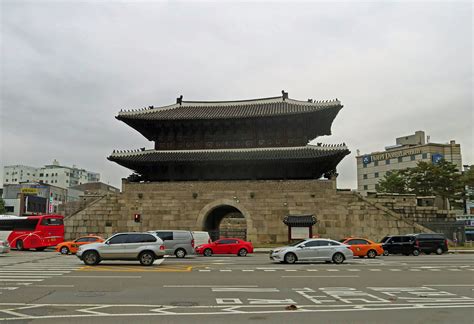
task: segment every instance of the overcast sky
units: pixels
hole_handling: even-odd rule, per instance
[[[294,100],[339,98],[344,106],[334,122],[331,135],[317,140],[326,143],[346,142],[352,152],[338,166],[340,188],[356,188],[356,149],[365,154],[395,143],[395,138],[422,130],[431,136],[431,141],[445,143],[452,139],[462,144],[463,164],[473,164],[473,6],[471,2],[339,2],[276,2],[235,2],[113,1],[1,1],[1,5],[1,148],[0,167],[16,163],[40,167],[56,158],[61,164],[78,166],[101,173],[104,182],[117,186],[131,171],[105,159],[115,149],[132,149],[153,146],[142,135],[114,118],[120,109],[167,105],[175,102],[176,97],[183,93],[185,100],[227,100],[279,96],[284,88]]]

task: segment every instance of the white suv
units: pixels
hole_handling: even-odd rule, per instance
[[[80,246],[76,254],[76,256],[80,259],[87,265],[96,265],[103,260],[138,260],[143,266],[151,266],[155,260],[163,258],[165,254],[165,248],[162,240],[156,234],[148,233],[131,232],[129,233],[117,233],[102,243],[93,243]]]

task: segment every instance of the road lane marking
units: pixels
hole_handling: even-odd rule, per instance
[[[200,269],[197,271],[202,272],[209,272],[212,270]]]
[[[228,269],[222,269],[218,271],[222,272],[232,272],[232,270]]]
[[[431,287],[455,287],[474,286],[474,284],[426,284],[422,286]]]
[[[317,269],[308,269],[305,271],[312,272],[316,272],[319,270]]]
[[[354,272],[358,272],[362,270],[358,269],[346,269],[349,271]]]
[[[75,286],[73,285],[56,285],[52,284],[54,285],[34,285],[30,287],[43,287],[60,288],[71,288]]]
[[[301,276],[280,276],[283,278],[349,278],[360,277],[357,275],[326,275],[316,276],[305,275]]]
[[[218,288],[211,288],[212,292],[279,292],[279,289],[275,288],[244,288],[240,287],[236,288],[230,287],[222,287]]]
[[[64,276],[62,277],[69,278],[98,278],[107,279],[124,278],[142,278],[142,276],[111,276],[107,275],[101,276],[92,276],[94,275],[88,276],[79,276],[76,275],[72,276]]]
[[[326,269],[326,271],[331,272],[337,272],[340,270],[336,269]]]
[[[265,269],[262,271],[267,272],[274,272],[277,270],[273,269]]]
[[[164,288],[204,288],[223,287],[239,287],[254,288],[259,286],[257,285],[163,285]]]
[[[244,269],[241,271],[246,272],[254,272],[254,270],[252,269]]]
[[[42,281],[45,279],[26,279],[22,278],[24,279],[0,279],[0,281],[10,282],[14,282],[29,281]]]
[[[381,269],[367,269],[370,271],[381,271]]]

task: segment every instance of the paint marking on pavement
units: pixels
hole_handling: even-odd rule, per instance
[[[426,284],[422,286],[431,287],[461,287],[470,286],[474,286],[474,284]]]
[[[330,275],[312,276],[309,275],[305,276],[280,276],[283,278],[349,278],[360,277],[357,275]]]
[[[244,269],[241,271],[246,272],[254,272],[254,270],[252,269]]]
[[[347,271],[356,272],[362,271],[359,269],[347,269]]]
[[[273,272],[277,270],[273,269],[265,269],[262,271],[267,272]]]
[[[381,271],[381,269],[367,269],[370,271]]]
[[[223,288],[212,288],[212,291],[215,292],[279,292],[279,289],[275,288],[232,288],[234,287],[229,288],[225,287],[227,288],[221,287]]]
[[[411,271],[417,271],[418,272],[422,270],[418,269],[408,269]]]
[[[71,278],[96,278],[107,279],[124,278],[131,278],[129,279],[136,278],[142,278],[142,276],[111,276],[107,275],[101,276],[80,276],[74,275],[76,276],[64,276],[62,277]]]
[[[202,272],[209,272],[212,270],[204,269],[200,269],[197,271]]]
[[[0,279],[0,282],[11,282],[28,281],[42,281],[45,279]]]
[[[305,271],[312,272],[316,272],[319,270],[317,269],[308,269]]]
[[[298,270],[294,269],[285,269],[286,272],[295,272]]]
[[[232,270],[230,269],[222,269],[218,271],[222,272],[232,272]]]
[[[389,271],[403,271],[400,269],[389,269]]]
[[[259,286],[257,285],[163,285],[164,288],[204,288],[223,287],[238,287],[255,288]]]
[[[336,269],[326,269],[326,271],[331,272],[337,272],[340,270]]]
[[[34,285],[30,287],[43,287],[60,288],[71,288],[75,286],[73,285]]]

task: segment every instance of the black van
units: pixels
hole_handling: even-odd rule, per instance
[[[446,237],[442,234],[435,233],[429,234],[419,233],[421,234],[399,235],[384,237],[382,246],[384,250],[384,255],[393,254],[413,255],[418,256],[422,251],[426,254],[435,253],[439,255],[448,251],[448,246]]]
[[[440,255],[448,251],[448,242],[444,234],[436,233],[430,233],[432,234],[424,233],[414,235],[418,243],[418,246],[421,252],[428,254],[435,253]]]

